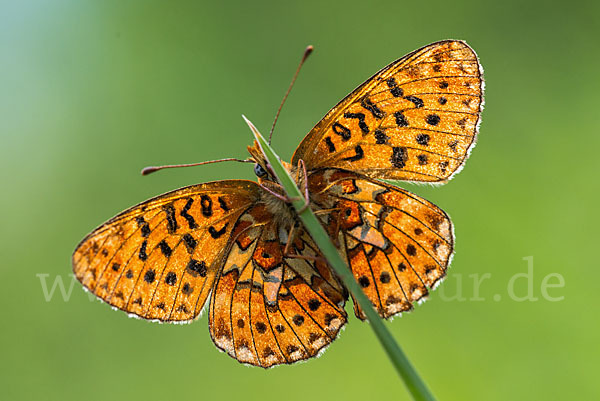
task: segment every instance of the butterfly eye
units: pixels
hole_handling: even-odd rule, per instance
[[[267,173],[265,170],[261,165],[257,163],[254,167],[254,171],[255,175],[262,178],[263,177],[267,175]]]

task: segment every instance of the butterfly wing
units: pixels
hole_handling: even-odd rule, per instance
[[[211,290],[232,230],[240,215],[257,201],[259,188],[255,182],[240,180],[214,182],[187,187],[153,198],[121,213],[89,234],[77,247],[72,258],[73,269],[76,277],[88,290],[114,307],[143,318],[164,321],[190,321],[198,316]]]
[[[451,178],[464,163],[475,141],[483,102],[483,87],[482,70],[475,53],[465,42],[448,40],[431,44],[413,52],[387,66],[356,89],[325,115],[303,140],[293,156],[293,166],[302,158],[309,170],[324,167],[335,167],[358,172],[372,178],[427,182],[443,182]]]
[[[257,204],[240,218],[232,234],[232,246],[215,284],[209,311],[209,326],[212,339],[218,347],[240,362],[265,367],[306,359],[315,355],[334,340],[347,319],[343,308],[346,298],[343,288],[336,281],[309,236],[299,226],[295,229],[288,252],[295,255],[284,254],[289,232],[267,209],[264,204]]]
[[[444,277],[452,255],[454,242],[451,221],[443,211],[428,201],[400,188],[347,171],[328,169],[315,172],[309,177],[309,186],[315,206],[324,210],[333,210],[328,214],[319,215],[323,224],[329,231],[330,236],[338,242],[356,279],[381,316],[386,318],[411,309],[413,303],[422,299],[428,294],[428,288],[432,288]],[[364,320],[364,315],[355,302],[355,314]]]

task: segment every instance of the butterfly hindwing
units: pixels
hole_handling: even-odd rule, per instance
[[[447,40],[426,46],[392,63],[380,71],[355,90],[331,110],[310,132],[303,140],[293,156],[292,164],[296,165],[301,158],[309,169],[332,167],[355,171],[373,178],[427,182],[443,182],[449,179],[462,165],[475,141],[483,102],[483,86],[482,71],[475,53],[465,42]]]
[[[248,181],[236,180],[214,182],[187,187],[168,193],[142,203],[120,214],[95,230],[79,244],[73,255],[73,267],[75,275],[87,289],[112,306],[143,318],[165,321],[188,321],[198,316],[210,292],[223,253],[227,248],[227,242],[235,222],[242,213],[257,200],[258,184]]]
[[[332,238],[340,238],[338,246],[346,256],[349,265],[355,277],[382,317],[386,318],[403,311],[410,310],[413,303],[420,300],[428,294],[428,289],[434,287],[445,275],[453,250],[453,237],[451,221],[443,211],[431,203],[405,190],[344,170],[328,169],[315,172],[310,176],[309,183],[314,202],[319,208],[333,210],[329,214],[321,216],[323,224],[327,227]],[[357,316],[365,318],[356,305]]]
[[[233,233],[232,246],[221,272],[215,283],[209,314],[209,325],[212,339],[217,346],[242,363],[264,367],[293,362],[311,357],[333,341],[347,319],[343,308],[345,297],[341,288],[331,276],[323,276],[316,264],[320,255],[311,240],[301,229],[297,229],[288,255],[284,253],[289,231],[281,230],[276,221],[266,210],[265,206],[259,204],[241,217]],[[303,258],[291,257],[292,251]]]

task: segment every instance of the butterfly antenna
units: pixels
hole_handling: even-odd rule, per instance
[[[245,159],[245,160],[234,158],[226,158],[222,159],[201,162],[188,164],[167,165],[159,166],[151,166],[143,168],[141,172],[142,175],[148,175],[154,172],[164,169],[170,168],[189,167],[210,164],[222,162],[232,161],[246,163],[254,163],[254,160],[250,159]]]
[[[268,144],[270,144],[274,129],[282,108],[296,80],[302,66],[308,57],[314,49],[312,45],[309,45],[305,50],[302,58],[299,64],[291,82],[285,94],[277,112],[270,131]]]

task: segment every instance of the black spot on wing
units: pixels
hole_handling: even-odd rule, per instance
[[[440,121],[440,117],[436,114],[431,114],[427,116],[426,119],[427,124],[434,126],[438,125]]]
[[[201,198],[201,205],[202,213],[205,217],[209,217],[212,216],[212,199],[207,195],[202,195]]]
[[[336,122],[332,125],[332,129],[335,133],[341,137],[343,141],[348,141],[351,137],[351,131],[346,127],[337,122]]]
[[[446,170],[449,164],[449,162],[447,161],[443,161],[438,164],[438,165],[442,174],[446,174]]]
[[[165,283],[171,286],[173,286],[176,284],[177,280],[177,278],[176,273],[172,272],[167,273],[167,274],[165,278]]]
[[[398,85],[394,77],[392,77],[386,80],[386,82],[391,94],[395,97],[402,97],[404,93],[403,92],[403,91]]]
[[[170,204],[163,207],[164,212],[165,210],[167,221],[167,228],[169,233],[171,234],[175,233],[178,227],[178,225],[175,216],[175,210],[172,204]]]
[[[334,153],[336,150],[335,146],[330,137],[325,137],[325,142],[328,148],[328,150],[330,153]]]
[[[448,147],[454,152],[458,151],[457,150],[457,146],[459,142],[458,140],[451,141],[453,142],[448,143]]]
[[[220,230],[216,230],[213,226],[210,226],[208,230],[212,237],[212,238],[216,239],[222,236],[226,231],[228,224],[227,222]]]
[[[187,233],[183,236],[183,240],[187,250],[189,254],[193,254],[194,251],[197,245],[197,241],[195,240],[193,236],[188,233]]]
[[[166,258],[170,257],[172,253],[172,249],[171,248],[164,239],[160,241],[158,245],[161,251]]]
[[[219,204],[223,211],[228,212],[230,210],[225,201],[223,198],[224,197],[219,196],[218,199]]]
[[[145,239],[140,247],[138,254],[139,259],[143,261],[146,261],[148,257],[146,247],[147,249],[147,242]]]
[[[142,237],[148,237],[151,231],[147,222],[145,221],[143,216],[139,216],[135,219],[141,232]]]
[[[366,96],[362,98],[361,102],[361,106],[367,110],[372,114],[374,118],[378,119],[382,119],[385,115],[385,113],[377,107],[377,105],[372,102],[367,96]]]
[[[257,322],[255,325],[255,327],[258,333],[262,334],[266,332],[267,328],[267,327],[264,322]]]
[[[393,166],[399,168],[403,168],[405,167],[408,156],[407,149],[404,147],[393,147],[393,151],[390,160]]]
[[[404,99],[411,101],[415,106],[417,108],[421,108],[425,105],[424,104],[423,100],[417,97],[411,95],[409,96],[404,97]]]
[[[396,122],[397,126],[401,127],[405,127],[409,125],[407,120],[403,113],[400,111],[398,111],[394,113],[394,115]]]
[[[197,277],[198,275],[202,277],[206,277],[207,272],[207,268],[205,262],[203,261],[199,261],[192,259],[190,259],[186,268],[190,274],[194,277]]]
[[[343,160],[344,160],[352,162],[357,161],[363,158],[364,156],[364,152],[361,146],[359,145],[357,145],[354,150],[355,150],[355,155],[343,158]]]
[[[318,299],[310,299],[308,303],[309,309],[312,311],[316,311],[320,307],[321,303]]]
[[[193,288],[191,287],[189,283],[186,282],[183,286],[182,289],[183,293],[187,295],[191,294],[193,292]]]
[[[144,276],[144,281],[145,281],[150,284],[150,283],[154,282],[156,275],[154,270],[150,269],[148,270],[147,270]]]
[[[390,137],[385,134],[383,130],[379,129],[376,129],[374,133],[374,134],[376,141],[377,144],[386,144]]]
[[[346,113],[345,112],[344,117],[350,119],[357,119],[359,127],[363,133],[363,134],[367,134],[369,132],[369,128],[365,122],[365,115],[362,113]]]
[[[188,213],[194,201],[194,199],[193,198],[189,198],[182,210],[180,214],[181,216],[185,218],[188,223],[189,229],[193,229],[197,228],[197,224],[194,218]]]
[[[415,139],[417,143],[424,146],[428,146],[429,144],[430,136],[427,134],[418,134]]]

